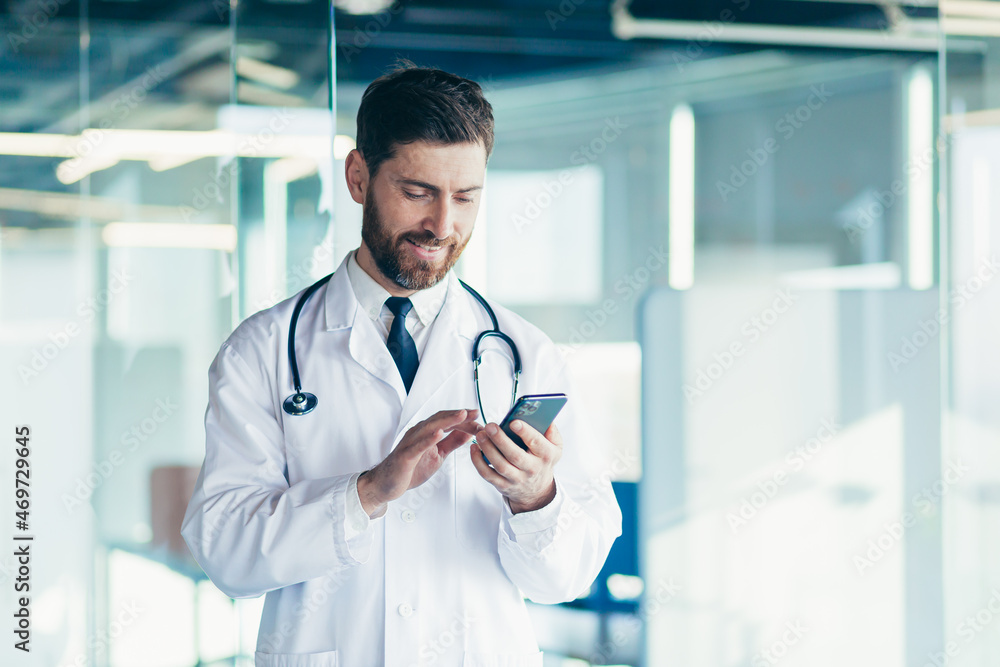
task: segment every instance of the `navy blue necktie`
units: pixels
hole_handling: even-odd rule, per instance
[[[409,391],[416,373],[419,362],[418,356],[414,342],[405,325],[406,316],[412,307],[411,301],[404,297],[389,297],[385,303],[394,316],[386,343],[389,351],[397,366],[407,392]]]

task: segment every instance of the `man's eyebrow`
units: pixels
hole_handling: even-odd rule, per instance
[[[399,183],[418,187],[429,190],[436,193],[441,191],[439,187],[416,179],[402,178],[397,179]],[[483,189],[482,186],[471,186],[455,191],[458,193],[467,193]]]

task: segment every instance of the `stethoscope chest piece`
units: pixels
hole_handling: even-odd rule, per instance
[[[312,393],[300,391],[287,397],[283,403],[283,408],[285,412],[291,415],[299,416],[309,413],[316,407],[318,400],[316,396]]]

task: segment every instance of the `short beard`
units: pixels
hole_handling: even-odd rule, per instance
[[[457,261],[469,239],[462,241],[456,234],[440,242],[429,230],[425,234],[409,233],[394,238],[382,220],[373,196],[373,191],[369,187],[363,208],[362,230],[361,235],[379,271],[389,280],[406,290],[422,290],[436,285],[451,269]],[[408,240],[429,247],[446,246],[443,263],[438,264],[414,258],[404,246]]]

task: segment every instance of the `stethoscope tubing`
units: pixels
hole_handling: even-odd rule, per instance
[[[331,273],[317,281],[303,292],[297,301],[290,320],[287,350],[288,359],[294,388],[294,393],[286,398],[282,405],[284,410],[288,415],[299,416],[312,412],[318,402],[317,396],[308,392],[303,393],[295,346],[295,336],[299,315],[307,300],[335,274]],[[522,369],[520,355],[516,344],[510,336],[500,330],[498,320],[491,306],[475,289],[460,279],[460,284],[476,299],[489,316],[493,328],[480,332],[473,343],[472,356],[474,367],[474,382],[481,417],[485,419],[480,391],[478,370],[482,359],[479,350],[482,341],[490,337],[497,337],[508,345],[512,355],[514,369],[511,407],[515,403],[518,383]]]

